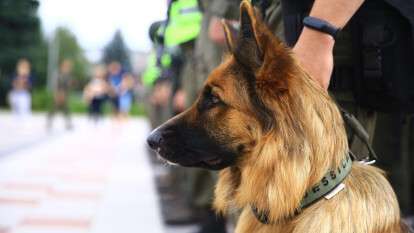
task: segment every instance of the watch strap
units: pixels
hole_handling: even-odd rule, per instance
[[[308,16],[303,19],[303,25],[307,27],[330,35],[335,39],[336,39],[338,34],[341,30],[341,28],[338,28],[334,26],[328,22],[324,20],[315,17],[309,16]]]

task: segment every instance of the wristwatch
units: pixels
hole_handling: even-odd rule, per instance
[[[331,35],[335,40],[340,30],[341,32],[341,28],[338,28],[334,26],[328,22],[324,20],[315,17],[309,16],[308,16],[303,19],[303,23],[306,27]]]

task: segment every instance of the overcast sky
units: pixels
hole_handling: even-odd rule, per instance
[[[83,49],[85,49],[89,58],[94,61],[100,58],[100,53],[102,49],[112,37],[117,29],[121,29],[125,40],[129,48],[133,50],[149,50],[150,46],[150,42],[148,38],[148,27],[153,21],[164,19],[166,14],[166,0],[152,0],[148,1],[140,0],[40,0],[40,7],[39,12],[42,22],[43,29],[49,37],[57,26],[67,26],[77,37]]]

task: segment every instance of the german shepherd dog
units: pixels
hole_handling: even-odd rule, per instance
[[[349,172],[341,183],[343,189],[330,198],[319,198],[306,208],[302,208],[301,204],[308,191],[323,180],[328,171],[332,171],[343,165],[347,158],[349,152],[343,119],[335,103],[326,92],[302,70],[293,56],[291,50],[280,42],[255,15],[255,12],[249,1],[243,1],[240,8],[240,29],[236,39],[227,24],[223,23],[230,53],[222,64],[217,67],[209,76],[197,100],[189,109],[173,118],[154,130],[148,138],[149,146],[170,163],[188,167],[197,167],[221,171],[215,194],[214,208],[220,213],[224,214],[234,210],[242,211],[236,227],[236,233],[392,233],[409,232],[400,217],[400,210],[393,190],[380,169],[357,162],[349,162]]]

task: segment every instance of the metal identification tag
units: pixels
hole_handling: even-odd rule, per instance
[[[340,184],[334,189],[330,192],[323,197],[328,200],[335,196],[337,194],[345,188],[345,184],[342,183]]]

